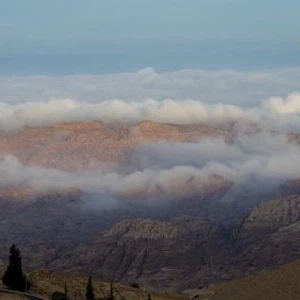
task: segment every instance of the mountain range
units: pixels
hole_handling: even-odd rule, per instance
[[[76,185],[63,189],[33,189],[30,180],[22,180],[17,183],[2,184],[0,188],[1,209],[0,214],[0,265],[5,266],[9,247],[14,241],[22,251],[25,266],[29,270],[44,268],[54,271],[96,276],[102,280],[129,283],[136,282],[148,289],[179,291],[196,288],[202,288],[213,283],[231,280],[272,268],[300,257],[300,243],[298,238],[300,231],[300,183],[298,179],[289,180],[262,194],[238,192],[239,201],[223,200],[235,184],[231,180],[216,174],[209,177],[207,182],[199,189],[191,190],[193,183],[182,186],[183,192],[179,197],[159,203],[149,203],[144,194],[128,192],[122,205],[100,208],[86,203],[86,192]],[[193,144],[208,138],[219,139],[229,144],[236,139],[238,133],[231,127],[223,129],[198,125],[182,125],[160,124],[148,121],[135,124],[104,124],[97,122],[86,122],[59,124],[42,128],[24,128],[18,132],[0,132],[0,151],[2,156],[14,156],[24,168],[35,168],[73,174],[82,170],[92,172],[99,168],[126,173],[135,160],[135,150],[140,147],[164,142]],[[256,135],[261,131],[253,125],[244,135]],[[297,146],[297,135],[291,133],[286,137]],[[158,187],[152,194],[163,196]],[[126,201],[131,198],[139,201]]]

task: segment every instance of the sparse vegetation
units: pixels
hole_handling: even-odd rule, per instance
[[[64,293],[58,292],[54,292],[51,297],[51,300],[67,300],[67,299]]]
[[[131,287],[139,289],[140,287],[138,283],[135,282],[130,284]]]
[[[6,291],[0,292],[0,299],[27,299],[27,297],[32,297],[26,294],[16,293],[12,291],[27,292],[31,285],[30,281],[34,283],[32,287],[32,296],[36,299],[44,299],[37,296],[46,297],[45,299],[58,300],[71,300],[75,299],[98,300],[134,300],[145,299],[152,300],[150,294],[140,288],[139,284],[134,282],[129,286],[125,286],[112,283],[114,282],[107,283],[96,280],[95,285],[91,276],[87,280],[82,277],[69,275],[50,272],[45,270],[29,273],[30,283],[27,279],[27,277],[22,268],[22,260],[20,250],[13,244],[10,249],[9,264],[3,276],[3,282],[11,291]],[[157,300],[165,300],[184,299],[181,296],[161,293],[154,293]]]
[[[85,296],[87,284],[87,278],[80,276],[70,274],[58,273],[45,270],[41,270],[30,273],[30,279],[33,284],[31,291],[35,294],[40,295],[47,299],[51,296],[54,291],[58,291],[64,293],[65,282],[67,281],[68,295],[68,300],[85,300]],[[111,295],[111,288],[112,288],[114,300],[139,300],[148,299],[149,292],[142,289],[135,289],[129,286],[123,285],[113,282],[112,283],[104,282],[93,276],[92,281],[95,297],[96,300],[108,300]],[[157,292],[151,292],[151,300],[184,300],[183,296],[171,293]]]

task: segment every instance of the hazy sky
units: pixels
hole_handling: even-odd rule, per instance
[[[116,66],[111,69],[130,69],[131,63],[133,69],[150,65],[164,69],[180,68],[205,65],[216,66],[245,65],[248,55],[247,65],[266,66],[299,64],[298,52],[300,41],[299,36],[300,20],[299,16],[300,0],[152,0],[28,0],[0,0],[0,63],[4,65],[2,71],[20,68],[48,68],[51,73],[51,65],[58,60],[37,61],[29,56],[37,55],[58,55],[60,63],[64,62],[65,69],[81,72],[88,71],[93,72],[93,63],[100,55],[107,69],[110,62]],[[86,59],[89,54],[96,57]],[[74,67],[77,59],[78,68]],[[79,59],[71,58],[80,55]],[[62,55],[68,55],[64,60]],[[124,55],[123,60],[118,56]],[[12,55],[18,58],[12,59]]]

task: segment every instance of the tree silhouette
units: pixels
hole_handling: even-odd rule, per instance
[[[65,282],[64,294],[65,300],[68,300],[68,293],[67,282]]]
[[[92,283],[92,278],[93,277],[89,276],[87,285],[86,290],[86,299],[89,300],[95,300],[95,296]]]
[[[27,291],[29,290],[31,285],[29,281],[27,279],[23,272],[22,265],[22,260],[20,250],[13,244],[10,249],[9,262],[9,264],[2,278],[2,280],[3,284],[7,286],[9,289],[14,290],[23,291]]]
[[[65,294],[57,291],[53,293],[51,297],[51,300],[66,300],[65,295]]]
[[[108,295],[107,300],[114,300],[115,299],[114,294],[113,288],[113,284],[111,281],[110,285],[110,289],[109,296]]]

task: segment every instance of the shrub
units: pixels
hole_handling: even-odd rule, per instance
[[[138,283],[135,282],[130,284],[131,287],[139,289],[140,287]]]
[[[66,300],[66,297],[64,293],[58,292],[57,291],[53,293],[51,297],[51,300]]]

